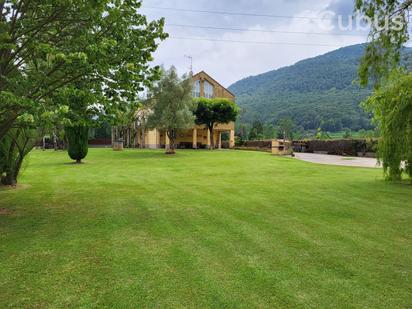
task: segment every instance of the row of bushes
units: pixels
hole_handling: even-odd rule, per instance
[[[293,141],[293,148],[295,152],[322,153],[334,155],[362,156],[372,156],[376,153],[378,141],[377,139],[338,139],[334,140],[315,140]]]

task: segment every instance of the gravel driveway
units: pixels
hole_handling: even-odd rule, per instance
[[[319,154],[305,153],[295,153],[295,158],[301,160],[314,163],[330,165],[349,166],[356,167],[379,168],[378,164],[377,159],[373,158],[355,157],[346,157],[340,156]]]

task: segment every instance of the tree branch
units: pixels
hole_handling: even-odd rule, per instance
[[[31,97],[42,88],[42,85],[45,81],[47,77],[49,77],[55,73],[58,69],[62,67],[64,63],[62,62],[55,66],[48,72],[44,74],[45,79],[44,77],[39,83],[39,84],[35,90],[31,91],[28,95],[28,97]],[[59,81],[60,80],[57,80],[47,86],[46,88],[51,86],[55,83]]]
[[[44,93],[34,98],[32,98],[36,101],[38,101],[46,97],[52,93],[56,90],[82,77],[85,74],[79,74],[63,82]],[[52,84],[48,85],[51,86]]]
[[[16,22],[20,13],[20,11],[24,2],[24,0],[20,0],[18,4],[12,15],[11,21],[10,25],[11,23],[10,31],[9,29],[10,34],[14,34],[15,32],[15,28]],[[13,35],[10,37],[14,37],[14,35]]]
[[[19,46],[14,52],[9,55],[7,60],[5,64],[5,69],[9,65],[16,56],[21,53],[21,52],[30,42],[34,40],[37,35],[44,29],[44,27],[51,23],[55,21],[63,11],[62,9],[59,11],[55,11],[54,15],[53,15],[41,24],[28,30],[21,34],[20,35],[19,37],[23,37],[33,31],[34,31],[34,33],[30,35],[28,39]],[[15,36],[14,39],[17,42],[18,39]]]
[[[3,13],[4,5],[6,0],[0,0],[0,12],[1,16],[0,17],[3,17]]]

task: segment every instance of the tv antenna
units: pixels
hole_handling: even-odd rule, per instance
[[[190,73],[193,74],[193,57],[189,55],[184,55],[184,57],[189,59],[190,61],[190,65],[189,70],[190,68]]]

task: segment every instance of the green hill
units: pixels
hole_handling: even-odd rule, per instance
[[[241,123],[250,123],[257,120],[268,123],[276,123],[280,118],[291,117],[296,124],[307,130],[317,129],[321,127],[325,130],[333,132],[340,131],[344,128],[355,130],[371,128],[370,116],[365,113],[359,105],[371,92],[371,89],[361,88],[353,82],[357,77],[359,61],[363,52],[365,45],[355,45],[336,50],[321,56],[301,61],[291,66],[268,72],[260,75],[248,77],[233,84],[229,88],[237,97],[237,104],[242,107]],[[411,49],[407,51],[407,61],[412,63],[412,56]]]

